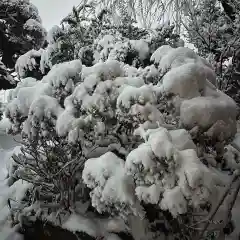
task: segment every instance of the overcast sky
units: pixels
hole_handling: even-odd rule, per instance
[[[80,0],[30,0],[38,9],[43,22],[44,27],[48,30],[54,25],[58,25],[62,18],[66,16],[67,14],[71,12],[72,8],[72,7],[77,5],[82,1]]]

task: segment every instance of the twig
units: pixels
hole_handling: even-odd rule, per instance
[[[228,220],[231,214],[231,210],[232,212],[233,207],[235,204],[240,188],[240,179],[238,179],[237,185],[233,195],[229,204],[228,205],[228,209],[227,213],[229,214],[227,214]]]
[[[205,224],[203,228],[200,232],[198,236],[197,236],[195,240],[200,240],[202,238],[210,223],[216,214],[218,210],[224,201],[230,190],[233,184],[239,177],[240,172],[237,169],[234,173],[234,175],[231,181],[227,187],[223,195],[220,200],[216,206],[210,213],[208,219],[207,217],[207,222]]]

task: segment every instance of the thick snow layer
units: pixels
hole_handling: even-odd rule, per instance
[[[71,144],[83,144],[83,155],[86,159],[82,176],[84,182],[91,190],[90,196],[92,205],[101,213],[108,212],[125,217],[131,215],[144,217],[144,212],[141,206],[141,202],[155,204],[162,210],[169,210],[174,217],[186,212],[189,207],[196,207],[209,202],[217,195],[216,184],[217,180],[216,175],[201,162],[197,155],[197,149],[186,129],[176,129],[181,125],[187,129],[197,126],[206,129],[207,133],[220,136],[219,132],[225,131],[224,140],[234,135],[235,128],[236,106],[233,100],[216,89],[210,82],[214,82],[215,76],[210,67],[193,52],[185,48],[172,49],[165,46],[166,53],[159,51],[152,61],[160,61],[160,69],[165,68],[166,72],[162,79],[159,70],[153,65],[146,68],[134,68],[116,60],[108,60],[98,63],[91,67],[82,66],[81,62],[77,60],[53,66],[50,71],[42,80],[37,82],[33,79],[25,80],[12,92],[11,99],[6,112],[15,130],[27,133],[31,136],[36,133],[36,128],[41,137],[47,135],[46,123],[51,122],[56,128],[56,133]],[[72,215],[73,220],[69,220],[67,227],[76,230],[82,228],[83,220]],[[112,37],[105,39],[102,44],[109,45]]]
[[[48,130],[44,128],[44,120],[49,120],[52,118],[57,118],[63,111],[63,110],[56,99],[52,97],[48,96],[42,96],[33,101],[30,107],[27,121],[24,123],[23,128],[23,132],[29,136],[30,137],[31,135],[35,136],[36,132],[35,127],[39,126],[39,124],[41,124],[43,132]]]
[[[121,211],[121,209],[128,214],[133,213],[131,214],[143,216],[143,213],[140,204],[136,200],[134,193],[134,185],[133,181],[130,177],[125,174],[124,169],[124,161],[116,156],[114,153],[108,152],[100,157],[87,160],[85,164],[82,176],[83,180],[89,188],[93,189],[91,193],[92,205],[100,212],[108,211],[111,206]],[[126,205],[127,209],[122,206]]]
[[[128,85],[135,87],[140,87],[144,85],[145,83],[142,77],[117,77],[114,81],[115,85],[120,87],[121,86],[125,84]]]
[[[139,199],[147,203],[158,204],[164,210],[169,210],[173,216],[187,212],[187,206],[190,205],[196,207],[212,198],[214,193],[217,197],[215,183],[216,185],[217,180],[216,176],[208,170],[206,166],[202,164],[198,158],[195,149],[197,149],[187,132],[183,129],[168,131],[163,128],[147,130],[145,136],[146,141],[137,148],[130,152],[125,163],[125,170],[129,176],[133,177],[136,184],[136,194]],[[165,172],[164,165],[168,168],[168,173]],[[160,197],[162,193],[164,197]]]
[[[149,53],[149,48],[148,44],[145,40],[141,39],[139,40],[130,40],[130,43],[133,49],[138,52],[139,58],[142,60],[146,59],[148,57]]]
[[[9,119],[4,116],[1,120],[0,123],[0,136],[1,134],[5,135],[8,128],[9,129],[11,127],[11,123]]]
[[[9,102],[15,98],[17,98],[19,92],[21,88],[26,87],[33,87],[35,86],[37,81],[36,80],[36,79],[29,77],[27,78],[25,78],[16,85],[18,86],[14,89],[10,89],[7,97],[7,102]]]
[[[60,27],[56,25],[55,25],[48,31],[47,38],[47,39],[50,44],[54,44],[60,35],[61,36],[63,34],[63,30]]]
[[[105,236],[108,240],[108,237],[112,238],[114,234],[111,234],[111,232],[127,232],[127,230],[123,220],[119,219],[110,218],[108,219],[94,218],[91,216],[86,216],[74,213],[70,215],[70,217],[63,223],[62,227],[72,232],[85,232],[89,235],[95,238]]]
[[[198,158],[195,149],[196,147],[185,130],[177,130],[169,131],[164,128],[159,128],[146,131],[146,142],[140,145],[129,153],[125,162],[112,153],[109,152],[97,158],[87,160],[83,172],[83,180],[92,190],[91,196],[94,207],[100,212],[108,210],[109,212],[113,204],[120,213],[124,210],[117,205],[120,203],[127,207],[127,213],[133,213],[142,216],[141,209],[133,194],[134,190],[139,201],[144,201],[145,203],[158,204],[161,209],[170,211],[174,217],[180,214],[186,213],[189,205],[196,207],[203,203],[205,203],[218,194],[216,188],[217,178]],[[134,207],[139,210],[133,211]],[[184,140],[180,144],[180,139]]]
[[[236,133],[236,104],[232,99],[222,92],[216,89],[214,85],[216,82],[216,76],[213,70],[207,61],[201,58],[188,48],[180,47],[175,49],[171,49],[166,46],[161,46],[153,55],[151,60],[160,59],[159,68],[164,75],[161,82],[158,83],[159,89],[155,88],[156,92],[162,93],[172,94],[179,98],[179,101],[173,101],[176,109],[176,114],[180,113],[180,117],[181,121],[185,127],[190,128],[197,126],[201,127],[205,129],[211,128],[208,132],[213,138],[221,135],[221,139],[227,139]]]
[[[138,76],[139,73],[137,68],[134,67],[129,65],[123,65],[122,70],[123,68],[123,73],[125,77],[134,77]]]
[[[120,94],[117,100],[117,106],[119,107],[123,107],[129,109],[133,100],[134,103],[139,103],[143,104],[147,102],[153,103],[156,102],[156,98],[155,98],[153,89],[152,87],[147,85],[144,85],[139,88],[128,86],[125,88],[123,90]]]
[[[56,43],[52,43],[54,44],[49,44],[46,49],[45,48],[43,52],[42,50],[40,64],[40,69],[43,74],[45,74],[45,69],[51,69],[53,67],[51,59],[52,54],[58,50],[58,44]]]
[[[35,20],[36,19],[28,19],[25,23],[23,27],[26,31],[33,32],[38,32],[38,35],[40,32],[42,37],[43,36],[44,38],[45,34],[45,29],[43,29],[43,27],[40,22]]]
[[[37,64],[35,58],[40,57],[41,57],[42,54],[44,50],[42,49],[38,50],[38,51],[33,49],[22,55],[17,59],[15,66],[15,70],[21,78],[25,77],[26,73],[28,70],[31,71],[36,68]]]
[[[157,49],[153,54],[151,58],[151,60],[155,63],[159,64],[159,68],[164,75],[167,71],[170,75],[171,71],[168,71],[176,67],[179,67],[186,64],[196,64],[196,68],[198,65],[198,69],[194,69],[193,72],[191,71],[192,76],[197,73],[197,78],[202,77],[204,82],[205,78],[214,84],[216,84],[216,76],[210,64],[205,60],[201,58],[192,50],[188,48],[183,47],[179,47],[174,49],[167,45],[164,45]],[[176,71],[181,74],[182,70],[185,70],[185,73],[182,73],[182,78],[187,73],[185,68],[183,67]],[[193,65],[188,65],[191,66],[195,66]]]
[[[109,80],[113,79],[117,77],[124,76],[123,70],[121,66],[120,62],[119,62],[115,60],[109,60],[103,63],[98,63],[91,67],[84,67],[81,75],[83,79],[87,78],[85,77],[93,73],[95,74],[103,80]]]
[[[224,160],[225,160],[226,168],[229,168],[235,170],[235,169],[239,169],[240,165],[240,154],[239,150],[238,150],[231,145],[227,145],[225,148],[225,152],[223,156]]]
[[[121,170],[124,166],[124,161],[116,156],[116,155],[110,152],[109,152],[99,158],[94,159],[89,159],[85,164],[83,174],[83,180],[87,183],[88,187],[92,188],[98,186],[98,185],[103,186],[105,185],[108,178],[114,175],[116,171],[121,171]]]
[[[32,78],[25,78],[22,82],[18,83],[17,88],[11,91],[9,95],[9,103],[6,108],[6,116],[13,122],[12,130],[16,130],[20,127],[17,123],[19,114],[23,116],[28,118],[24,124],[24,131],[29,134],[34,129],[33,126],[40,122],[45,118],[45,120],[53,117],[57,117],[61,114],[63,110],[60,106],[61,95],[58,95],[60,90],[65,92],[66,96],[72,93],[74,86],[74,82],[79,81],[80,75],[82,69],[82,65],[80,60],[76,60],[64,63],[55,65],[47,75],[41,81],[37,81]]]
[[[195,97],[200,96],[200,91],[204,89],[206,79],[203,78],[201,70],[198,65],[199,64],[192,63],[188,63],[172,69],[168,72],[166,74],[163,78],[163,87],[165,92],[174,93],[172,94],[178,95],[182,98],[191,98]]]
[[[8,206],[8,199],[12,199],[11,203],[13,207],[22,200],[25,195],[27,189],[31,188],[31,184],[21,180],[16,181],[13,185],[9,186],[8,187],[7,181],[7,177],[10,176],[10,178],[13,171],[13,169],[14,163],[11,157],[14,154],[18,154],[20,151],[20,146],[16,146],[16,144],[13,145],[10,141],[10,143],[7,147],[6,145],[4,150],[2,147],[0,150],[0,160],[1,158],[0,165],[0,229],[8,223],[9,218],[10,214],[10,210]],[[5,135],[1,135],[0,138],[0,142],[1,144],[4,139],[6,141],[7,136]]]
[[[168,72],[166,74],[163,78],[163,85],[164,91],[178,95],[183,98],[191,98],[195,97],[200,96],[203,91],[204,90],[206,85],[206,81],[208,80],[215,83],[216,77],[213,71],[209,68],[200,63],[187,63],[177,67],[176,67],[172,69]]]
[[[181,107],[180,112],[181,121],[186,127],[191,128],[197,125],[205,129],[210,127],[219,120],[223,120],[227,124],[232,125],[231,129],[231,133],[234,135],[236,131],[236,106],[233,100],[226,96],[222,92],[216,97],[198,97],[183,101]]]
[[[106,35],[96,44],[100,45],[98,47],[102,46],[100,47],[102,48],[106,48],[112,43],[115,41],[115,37],[112,35]]]
[[[173,130],[169,131],[170,135],[171,135],[172,141],[176,148],[181,151],[181,150],[192,149],[196,150],[197,149],[196,146],[192,140],[190,134],[184,129],[176,129],[178,130]]]
[[[158,65],[160,65],[158,64],[162,61],[161,60],[164,56],[165,55],[172,49],[172,47],[168,45],[164,45],[160,47],[152,54],[152,55],[150,59],[153,62]]]
[[[164,124],[164,118],[162,113],[158,110],[156,106],[148,102],[147,103],[143,105],[141,104],[135,104],[133,105],[128,113],[130,115],[145,121],[146,122],[142,125],[144,129],[148,129],[153,124],[156,128],[158,125],[159,124]]]
[[[164,191],[161,185],[154,184],[149,187],[145,186],[140,186],[136,187],[136,194],[139,200],[145,202],[145,203],[154,204],[159,204],[160,194],[164,192]]]
[[[74,111],[68,110],[64,110],[59,116],[56,123],[56,130],[60,137],[61,136],[66,136],[72,128],[72,124],[75,119],[73,112]]]
[[[82,68],[82,64],[80,60],[72,60],[74,61],[66,62],[54,65],[50,72],[49,72],[47,76],[44,77],[42,81],[44,82],[48,82],[49,84],[55,88],[60,88],[58,87],[63,86],[67,85],[67,84],[70,79],[78,77],[81,72]]]
[[[187,63],[193,63],[197,61],[199,57],[198,56],[194,51],[188,48],[182,47],[177,47],[179,48],[174,48],[167,52],[161,59],[159,65],[159,69],[164,73],[170,69],[175,67],[180,66]]]
[[[93,237],[97,237],[98,235],[98,230],[96,225],[92,220],[85,217],[79,216],[81,215],[72,214],[65,223],[63,223],[62,227],[72,232],[84,232]]]
[[[25,87],[24,86],[20,88],[18,92],[16,92],[17,96],[7,105],[6,112],[6,116],[9,117],[16,117],[19,111],[23,116],[27,116],[31,105],[33,101],[42,95],[49,95],[51,94],[51,90],[50,86],[46,83],[39,82],[32,86],[31,85],[31,84]]]
[[[175,217],[180,214],[183,214],[187,212],[187,203],[181,190],[178,186],[171,189],[168,189],[164,192],[163,196],[163,200],[161,202],[161,208],[164,210],[170,210],[173,216]]]

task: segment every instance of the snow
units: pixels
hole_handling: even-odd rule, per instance
[[[15,7],[15,9],[18,5],[20,14],[25,18],[23,19],[28,19],[32,18],[41,23],[41,18],[40,18],[38,10],[36,6],[31,3],[27,0],[2,0],[0,5],[2,8],[2,9]]]
[[[124,161],[111,152],[107,152],[107,153],[98,158],[88,159],[85,164],[82,176],[83,180],[89,188],[93,189],[90,195],[92,200],[92,204],[100,213],[105,211],[109,209],[109,205],[117,209],[116,210],[125,212],[126,210],[128,214],[132,214],[136,215],[143,216],[143,211],[140,206],[140,204],[136,199],[134,193],[134,186],[133,182],[131,178],[125,174],[124,169]]]
[[[43,117],[47,117],[49,118],[53,116],[53,117],[57,117],[63,110],[60,106],[56,99],[49,96],[42,96],[37,99],[38,100],[33,101],[29,110],[29,114],[34,118],[38,119],[41,121]]]
[[[149,48],[148,44],[145,40],[141,39],[139,40],[130,40],[130,43],[133,49],[138,52],[139,58],[142,60],[146,59],[149,54]]]
[[[47,39],[50,44],[54,44],[56,42],[57,38],[63,34],[63,31],[60,27],[56,25],[55,25],[48,31],[47,35]]]
[[[233,137],[236,132],[236,104],[232,99],[222,92],[216,89],[214,85],[216,82],[216,76],[213,70],[207,61],[201,58],[188,48],[180,47],[173,49],[166,46],[161,46],[153,55],[152,60],[154,61],[160,59],[159,68],[164,75],[161,82],[158,83],[159,89],[156,91],[174,94],[180,99],[174,103],[177,112],[179,111],[182,124],[188,129],[198,126],[204,129],[212,128],[208,132],[212,137],[221,136],[221,138],[226,139],[230,137]],[[165,52],[166,54],[160,55]]]
[[[212,198],[212,193],[216,194],[215,184],[217,180],[216,176],[209,171],[199,160],[195,151],[196,147],[188,134],[184,129],[168,131],[162,127],[158,129],[150,130],[146,131],[145,137],[147,142],[142,144],[136,149],[128,154],[125,164],[125,171],[131,176],[133,176],[136,184],[136,193],[140,201],[154,204],[158,203],[162,209],[167,210],[167,209],[175,216],[186,212],[187,206],[188,204],[196,206]],[[162,165],[156,161],[156,157],[165,161],[168,166],[170,173],[166,174]],[[160,193],[163,193],[163,199],[161,199]],[[174,174],[171,169],[175,169],[176,173]],[[199,187],[201,187],[201,192],[199,192]],[[183,142],[179,143],[182,138]],[[175,180],[179,179],[177,183]],[[188,201],[185,200],[187,197]]]
[[[17,114],[17,112],[19,112],[25,116],[27,116],[31,105],[35,98],[36,99],[42,95],[46,95],[50,94],[51,89],[48,84],[45,84],[41,82],[39,82],[33,86],[28,86],[24,87],[24,85],[17,93],[17,97],[16,97],[7,105],[6,112],[6,116],[15,118]]]
[[[173,130],[169,131],[170,135],[171,135],[172,141],[176,148],[181,151],[181,150],[192,149],[197,150],[196,146],[192,140],[190,134],[184,129],[176,129],[178,130]]]
[[[239,150],[235,149],[232,145],[227,145],[225,148],[225,152],[223,156],[224,160],[225,160],[226,168],[229,168],[235,170],[233,169],[238,169],[240,166],[240,155]]]
[[[20,89],[24,87],[31,87],[35,86],[36,82],[37,82],[36,79],[30,77],[22,79],[19,83],[18,83],[16,88],[15,89],[11,89],[9,90],[8,99],[7,97],[8,102],[15,98],[17,98],[18,94]]]
[[[30,78],[24,79],[10,95],[6,113],[11,122],[11,127],[18,132],[27,133],[29,138],[36,133],[43,137],[48,134],[47,123],[53,124],[60,139],[68,140],[69,146],[81,145],[85,162],[83,170],[79,176],[90,190],[90,197],[91,205],[100,213],[108,213],[113,216],[117,216],[127,221],[130,215],[144,219],[145,213],[141,204],[154,204],[159,211],[167,210],[175,217],[185,213],[191,208],[199,209],[203,205],[217,200],[219,190],[217,186],[221,180],[219,175],[202,163],[198,154],[199,146],[195,145],[188,131],[196,126],[205,131],[205,135],[223,142],[234,136],[236,132],[236,105],[234,101],[216,88],[214,84],[216,77],[209,64],[196,55],[192,50],[182,47],[174,49],[168,46],[161,46],[152,56],[152,61],[159,64],[158,68],[154,65],[138,69],[111,58],[123,58],[130,42],[119,42],[113,46],[109,46],[116,40],[109,34],[101,39],[97,47],[101,50],[101,58],[98,63],[91,67],[83,66],[80,59],[51,66],[50,72],[40,81]],[[103,230],[98,220],[94,221],[84,212],[82,216],[76,213],[72,214],[62,226],[72,231],[83,231],[94,237],[102,236]],[[145,58],[149,52],[147,42],[140,41],[130,41],[133,47],[138,52],[141,59]],[[238,166],[232,161],[236,154],[236,150],[227,145],[227,150],[224,155],[228,167],[234,168]],[[49,61],[48,50],[41,56],[43,61]],[[110,234],[105,236],[113,239],[118,237]],[[10,124],[3,121],[2,126]],[[202,156],[207,157],[205,151]],[[116,53],[116,48],[121,53]],[[118,150],[119,154],[112,150]]]
[[[146,203],[153,204],[157,204],[159,203],[160,195],[164,191],[161,185],[158,185],[154,184],[149,187],[141,186],[136,187],[136,194],[139,200],[144,202]]]
[[[25,77],[26,73],[28,70],[31,71],[36,68],[37,64],[35,58],[37,57],[41,57],[42,53],[43,53],[43,49],[37,50],[35,50],[33,49],[22,55],[17,59],[15,66],[15,70],[21,78]]]
[[[6,130],[10,128],[11,127],[11,123],[8,118],[6,118],[5,116],[1,119],[0,124],[0,134],[6,134]]]
[[[107,48],[110,44],[114,42],[115,39],[114,36],[110,35],[105,35],[98,43],[99,46],[98,45],[98,49],[99,47],[104,48]]]
[[[128,86],[125,88],[123,90],[120,94],[117,100],[117,106],[119,107],[123,106],[122,107],[129,109],[131,105],[131,102],[134,101],[134,103],[140,103],[142,104],[148,102],[153,103],[156,101],[153,90],[151,87],[152,86],[144,85],[139,88]]]
[[[13,207],[16,205],[15,201],[20,202],[25,195],[26,190],[30,188],[31,184],[21,180],[16,181],[12,186],[8,186],[7,181],[8,173],[11,178],[12,169],[14,163],[11,156],[20,152],[20,148],[17,144],[12,141],[9,141],[8,138],[12,138],[5,134],[0,136],[0,142],[1,146],[0,155],[1,159],[0,164],[0,225],[1,233],[8,235],[13,234],[14,230],[9,231],[8,227],[10,227],[9,221],[10,211],[7,203],[8,199],[12,199],[11,204]],[[2,143],[6,143],[5,144],[3,149]]]
[[[117,77],[114,81],[115,85],[120,87],[121,86],[125,84],[131,86],[136,87],[140,87],[144,85],[145,84],[143,78],[141,77]]]
[[[84,232],[93,237],[97,237],[98,235],[96,223],[95,225],[94,222],[89,219],[79,216],[81,215],[72,214],[65,223],[63,223],[62,227],[72,232]]]
[[[176,187],[172,189],[168,189],[164,192],[163,196],[163,200],[161,202],[161,207],[163,210],[167,210],[171,209],[171,215],[172,213],[173,217],[177,217],[177,215],[186,213],[187,211],[187,203],[181,191],[180,187],[176,186],[178,187]]]
[[[128,156],[127,157],[125,165],[126,171],[134,175],[136,171],[140,171],[139,170],[137,167],[137,165],[141,165],[145,168],[143,169],[149,170],[154,169],[156,165],[156,163],[152,160],[154,155],[153,154],[152,150],[149,144],[144,143],[144,144],[141,145],[136,149],[130,152]]]
[[[180,109],[181,115],[180,113],[181,120],[186,127],[191,128],[197,125],[203,128],[208,128],[219,120],[223,120],[226,124],[232,124],[231,131],[231,135],[234,135],[236,132],[236,127],[234,123],[236,124],[236,106],[234,102],[223,94],[218,97],[198,97],[183,101]]]
[[[17,124],[17,118],[19,113],[26,117],[28,116],[24,129],[28,133],[30,133],[30,124],[34,125],[34,118],[42,119],[44,116],[48,118],[53,116],[53,115],[58,117],[62,111],[62,110],[56,98],[53,97],[58,97],[58,89],[64,86],[66,93],[66,95],[72,92],[74,84],[73,80],[74,81],[78,81],[79,75],[82,69],[82,65],[80,60],[75,60],[69,62],[55,65],[47,75],[41,81],[37,81],[32,78],[25,78],[22,82],[18,83],[17,88],[11,91],[9,98],[10,101],[6,108],[6,115],[12,122]],[[19,128],[19,126],[17,125],[15,127]],[[32,113],[29,115],[28,113]]]
[[[49,44],[46,49],[43,49],[45,50],[41,53],[40,68],[41,71],[44,75],[45,73],[45,69],[51,69],[53,66],[51,60],[51,56],[52,56],[54,52],[56,52],[58,48],[58,44],[56,43],[52,43],[54,44]]]
[[[164,119],[163,115],[157,108],[157,107],[152,104],[148,102],[144,105],[140,104],[135,104],[133,105],[128,113],[131,116],[138,118],[145,121],[142,126],[143,126],[144,129],[153,128],[149,126],[153,126],[157,127],[159,123],[160,125],[163,124],[164,124]]]
[[[164,128],[159,128],[158,131],[151,132],[151,129],[148,139],[148,141],[155,156],[161,159],[161,158],[165,158],[170,159],[173,157],[175,150],[172,143],[170,142],[172,141],[170,133]]]
[[[118,235],[114,234],[113,234],[109,234],[106,239],[107,240],[121,240],[120,236],[119,238]]]
[[[153,62],[158,65],[160,65],[158,64],[162,61],[161,60],[164,56],[165,55],[172,49],[172,47],[168,45],[164,45],[160,47],[156,50],[155,51],[152,55],[150,59]]]
[[[23,27],[25,30],[29,31],[33,31],[37,32],[42,33],[42,37],[43,36],[45,35],[45,31],[42,26],[40,22],[35,20],[36,19],[28,19],[25,23]]]
[[[71,79],[77,78],[81,72],[82,68],[82,64],[80,60],[72,60],[74,61],[66,62],[54,65],[51,70],[42,80],[42,82],[47,82],[52,86],[55,88],[58,88],[63,85],[64,86],[68,84],[68,81],[71,81]]]
[[[72,213],[69,217],[63,224],[62,227],[72,232],[84,232],[91,236],[96,238],[99,237],[105,236],[106,238],[115,239],[111,237],[116,237],[115,234],[111,233],[112,232],[127,232],[127,229],[125,224],[122,219],[114,218],[105,219],[101,218],[93,218],[91,215],[89,216]]]
[[[205,84],[205,79],[202,78],[201,73],[197,64],[193,63],[189,63],[172,69],[168,72],[166,74],[163,79],[163,85],[164,91],[178,95],[182,98],[191,98],[195,97],[200,96],[200,92],[203,88]]]
[[[73,111],[69,110],[66,110],[59,114],[59,116],[56,123],[56,130],[60,137],[61,136],[66,136],[68,133],[72,128],[72,124],[75,119],[75,117],[73,115]]]
[[[90,188],[91,188],[95,187],[99,185],[101,186],[105,185],[108,178],[114,175],[116,171],[121,171],[121,168],[123,168],[124,164],[123,160],[119,158],[114,154],[110,152],[109,152],[98,158],[89,159],[85,164],[84,169],[84,170],[82,175],[83,179]]]

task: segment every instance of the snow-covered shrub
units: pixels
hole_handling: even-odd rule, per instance
[[[180,214],[186,213],[191,207],[195,208],[207,202],[213,200],[216,192],[214,174],[205,166],[201,162],[198,158],[196,152],[196,147],[187,132],[183,129],[168,131],[164,128],[159,128],[142,133],[146,141],[130,152],[126,158],[126,162],[110,152],[97,158],[87,160],[83,172],[83,179],[87,186],[93,189],[90,195],[92,199],[92,204],[99,212],[108,211],[113,214],[117,212],[122,215],[128,216],[130,214],[143,215],[143,211],[139,206],[140,202],[159,205],[159,209],[170,212],[175,217]]]
[[[47,75],[40,82],[32,78],[23,80],[10,94],[6,114],[11,122],[10,133],[15,134],[21,133],[23,144],[22,152],[13,158],[19,166],[18,177],[33,183],[33,187],[29,194],[32,198],[26,202],[26,207],[20,211],[23,215],[64,220],[69,214],[85,213],[96,217],[98,213],[103,217],[121,217],[130,226],[131,218],[138,217],[145,218],[145,232],[152,232],[154,223],[164,217],[163,225],[169,235],[174,233],[170,222],[181,228],[181,222],[194,224],[198,219],[192,219],[186,214],[204,211],[216,200],[218,191],[217,185],[221,185],[220,179],[208,165],[224,159],[215,145],[220,145],[220,151],[236,133],[236,105],[234,101],[215,87],[215,75],[209,64],[189,49],[182,47],[174,48],[165,45],[153,52],[148,38],[135,40],[124,39],[120,40],[109,34],[93,46],[95,50],[101,53],[102,58],[95,58],[96,63],[92,66],[83,66],[81,60],[69,61],[53,65]],[[151,59],[155,64],[140,67],[132,61],[126,61],[129,51],[128,46],[135,51],[138,60]],[[185,233],[176,230],[179,237],[191,234],[190,230],[184,228]],[[150,221],[150,211],[157,211],[157,215]],[[156,231],[163,236],[163,226]]]

